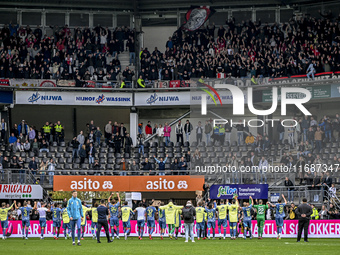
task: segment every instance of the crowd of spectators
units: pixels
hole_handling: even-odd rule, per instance
[[[52,26],[53,33],[50,37],[43,33],[42,28],[38,26],[33,30],[28,26],[24,27],[11,23],[0,28],[0,78],[48,79],[52,79],[77,80],[76,86],[83,86],[82,81],[89,80],[101,81],[105,80],[110,81],[114,81],[130,77],[121,72],[121,65],[117,56],[121,52],[126,51],[130,51],[130,64],[134,64],[135,58],[135,46],[134,38],[135,34],[134,30],[127,27],[118,27],[113,30],[103,27],[99,25],[93,28],[86,27],[71,29],[66,25],[62,27],[56,26]]]
[[[291,18],[287,23],[262,24],[261,20],[236,21],[234,17],[226,20],[226,24],[217,28],[212,24],[192,32],[178,29],[166,43],[166,52],[160,52],[156,47],[154,51],[142,48],[141,59],[141,74],[145,80],[188,80],[192,78],[216,78],[218,73],[223,73],[227,76],[245,78],[278,77],[284,77],[309,73],[309,78],[314,78],[314,73],[340,71],[340,53],[339,49],[340,37],[340,15],[336,18],[328,14],[324,16],[321,12],[319,17],[304,16],[300,19]]]

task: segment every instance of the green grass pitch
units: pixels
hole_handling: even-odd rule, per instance
[[[16,238],[10,238],[6,240],[0,240],[0,246],[1,254],[22,254],[26,255],[31,254],[56,254],[61,255],[88,254],[92,255],[97,254],[132,254],[136,255],[143,254],[170,254],[183,255],[188,254],[192,255],[207,254],[282,254],[286,255],[289,254],[338,254],[340,249],[340,244],[339,239],[310,239],[308,244],[303,242],[297,243],[295,239],[283,239],[279,240],[272,238],[265,238],[261,240],[255,239],[251,239],[244,240],[240,238],[233,240],[228,239],[224,240],[201,240],[194,243],[189,242],[185,243],[182,237],[177,240],[173,240],[156,238],[150,241],[146,235],[141,241],[136,237],[129,237],[127,241],[122,238],[119,240],[115,240],[111,243],[107,243],[104,237],[101,238],[101,244],[97,244],[96,240],[92,240],[92,238],[86,238],[81,242],[82,246],[73,246],[70,239],[66,240],[62,238],[55,240],[52,238],[45,238],[43,241],[38,238],[30,238],[27,240]]]

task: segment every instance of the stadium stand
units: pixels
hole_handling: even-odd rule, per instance
[[[134,54],[135,50],[134,35],[136,32],[128,27],[118,27],[113,30],[99,26],[92,28],[76,28],[71,30],[66,24],[64,27],[53,26],[53,35],[49,37],[42,34],[42,30],[39,26],[33,30],[28,26],[24,27],[16,24],[10,24],[2,27],[0,35],[0,54],[1,58],[0,63],[0,78],[48,79],[63,80],[76,80],[76,87],[82,87],[85,80],[102,81],[109,81],[116,82],[125,79],[126,83],[131,83],[135,72],[128,67],[122,66],[118,56],[125,51],[129,52],[130,59],[127,65],[135,65],[135,59]]]
[[[212,141],[207,141],[203,138],[190,144],[172,141],[167,144],[156,137],[152,139],[148,138],[142,128],[140,142],[136,148],[127,146],[127,139],[125,135],[108,137],[92,126],[81,142],[79,137],[74,140],[65,140],[62,133],[46,137],[43,131],[24,122],[10,128],[13,136],[9,137],[2,134],[2,144],[0,148],[2,161],[1,181],[5,183],[37,183],[38,177],[42,186],[51,188],[54,175],[157,175],[161,173],[168,175],[198,174],[194,169],[217,163],[238,168],[242,166],[257,166],[270,163],[277,166],[302,167],[306,164],[323,164],[329,167],[337,168],[340,163],[339,135],[340,127],[340,116],[331,119],[327,116],[319,117],[319,121],[312,119],[298,119],[299,125],[295,130],[287,130],[290,134],[287,141],[282,138],[271,140],[265,134],[251,135],[247,129],[236,126],[234,128],[243,133],[238,140],[226,140],[226,125],[215,133],[212,126],[210,130]],[[340,41],[339,16],[335,19],[306,17],[300,20],[291,19],[288,23],[269,25],[250,21],[241,23],[233,19],[227,20],[225,27],[204,29],[189,33],[177,30],[166,43],[167,50],[163,53],[156,49],[151,53],[146,48],[141,51],[141,67],[138,77],[146,81],[165,80],[189,80],[193,78],[213,78],[230,76],[236,78],[289,77],[309,73],[311,80],[318,72],[334,73],[340,71],[339,45]],[[136,78],[135,72],[128,67],[123,68],[118,57],[125,51],[129,51],[129,64],[133,65],[135,60],[134,30],[124,27],[118,28],[113,31],[100,27],[70,30],[67,25],[62,28],[53,27],[53,37],[43,36],[39,26],[34,31],[28,26],[24,28],[14,24],[1,28],[0,43],[0,78],[75,80],[76,86],[82,87],[87,80],[100,81],[112,81],[119,86],[123,80],[128,88]],[[308,190],[324,190],[321,184],[326,183],[327,191],[332,183],[339,183],[339,175],[336,170],[329,183],[329,176],[310,171],[291,172],[285,173],[231,173],[226,180],[224,175],[207,176],[207,183],[269,183],[271,187],[283,185],[286,192],[290,185],[285,185],[286,177],[291,181],[294,187],[302,186],[301,192]],[[54,124],[50,124],[54,133],[58,129]],[[27,129],[24,138],[20,130]],[[92,142],[95,149],[89,149]],[[279,125],[277,131],[282,133]],[[32,163],[34,157],[37,164]],[[81,148],[84,141],[85,148]],[[168,160],[162,165],[165,158]]]
[[[325,17],[312,17],[308,16],[298,20],[292,18],[286,23],[263,24],[261,20],[255,21],[241,21],[234,18],[227,20],[225,25],[218,28],[211,26],[191,32],[182,30],[176,30],[166,43],[166,52],[160,52],[157,48],[151,52],[146,48],[141,53],[141,74],[144,80],[189,80],[193,78],[223,78],[228,77],[253,78],[252,84],[256,84],[255,78],[269,77],[274,78],[309,74],[310,78],[314,79],[314,74],[324,72],[333,72],[340,71],[339,53],[340,33],[338,25],[340,17],[333,18]]]

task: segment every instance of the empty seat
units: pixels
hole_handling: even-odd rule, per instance
[[[85,169],[85,170],[89,169],[89,165],[84,163],[82,164],[81,165],[81,169]]]
[[[71,170],[71,165],[69,164],[65,164],[64,167],[65,170]]]
[[[79,169],[79,164],[74,163],[73,165],[72,163],[72,169]]]
[[[64,158],[72,158],[72,154],[67,152],[64,153]]]
[[[175,153],[181,153],[182,152],[182,148],[180,147],[175,147],[174,150]]]
[[[114,164],[110,163],[106,165],[106,170],[113,170],[113,165]],[[111,172],[105,172],[106,175],[111,174]]]

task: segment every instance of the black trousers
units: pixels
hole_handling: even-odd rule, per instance
[[[304,232],[304,241],[307,241],[308,239],[308,231],[310,220],[305,218],[301,218],[300,220],[299,218],[298,225],[298,232],[297,241],[300,241],[302,233],[303,230]]]
[[[177,142],[181,142],[183,145],[183,134],[176,134],[177,140]]]
[[[109,229],[108,222],[105,220],[98,220],[98,224],[97,233],[96,232],[97,236],[97,241],[100,241],[100,233],[103,226],[104,228],[108,242],[110,240]]]

